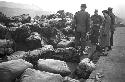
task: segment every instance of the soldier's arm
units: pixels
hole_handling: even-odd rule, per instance
[[[91,21],[95,20],[94,19],[94,16],[93,15],[90,17]]]
[[[87,13],[87,19],[86,24],[87,22],[87,27],[86,31],[89,32],[90,28],[90,24],[91,18],[90,20],[90,15],[91,14]]]
[[[93,15],[90,17],[90,25],[94,24],[93,23],[94,18]]]
[[[112,12],[112,19],[114,25],[115,23],[115,16]]]
[[[100,14],[100,25],[104,24],[103,23],[103,19],[104,20],[102,16]]]
[[[111,19],[112,23],[111,29],[114,31],[115,31],[115,16],[112,12],[111,16],[112,20]]]
[[[72,28],[75,29],[76,27],[77,22],[76,15],[75,13],[72,23]]]

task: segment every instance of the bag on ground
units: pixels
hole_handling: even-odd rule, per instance
[[[40,34],[36,33],[38,32],[35,32],[31,33],[31,34],[26,40],[26,42],[29,48],[29,50],[38,49],[36,48],[41,48],[42,47]]]
[[[66,76],[71,74],[71,72],[69,68],[66,63],[66,62],[58,60],[50,59],[39,59],[38,62],[38,69],[42,71],[45,71],[57,74],[61,74],[62,76]]]
[[[24,51],[17,51],[15,52],[9,56],[7,56],[7,60],[10,60],[8,61],[12,60],[23,59],[26,54],[26,52]]]
[[[43,71],[41,73],[41,71],[29,68],[27,69],[26,69],[21,78],[21,82],[63,82],[63,79],[61,75],[57,74],[55,74]]]
[[[0,63],[0,82],[11,82],[11,81],[16,79],[18,77],[28,68],[32,68],[33,67],[31,63],[29,63],[22,59],[17,59],[19,60],[13,60],[5,62]]]
[[[33,65],[37,65],[37,61],[40,59],[45,58],[50,58],[54,52],[53,49],[54,51],[53,46],[49,45],[44,45],[43,47],[32,51],[28,51],[24,58],[25,58],[25,60],[33,64]]]
[[[82,60],[81,61],[77,67],[74,73],[77,77],[78,79],[83,78],[84,79],[88,79],[90,74],[91,74],[91,72],[95,69],[95,65],[92,61],[91,62],[89,58],[86,58]]]
[[[74,42],[72,41],[66,40],[64,39],[58,43],[57,46],[59,48],[72,47],[74,47]]]
[[[72,47],[67,47],[69,48],[57,48],[55,51],[56,54],[53,56],[57,59],[58,59],[68,62],[79,62],[79,56],[76,49]]]

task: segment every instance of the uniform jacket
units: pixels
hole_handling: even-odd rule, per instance
[[[115,24],[115,15],[111,12],[109,12],[108,15],[110,16],[111,20],[111,24]]]
[[[93,24],[100,24],[101,26],[102,22],[102,17],[99,15],[92,15],[91,18],[91,22],[92,20]]]
[[[90,25],[90,16],[88,12],[84,11],[79,11],[75,13],[74,18],[74,22],[76,26],[76,31],[79,32],[84,32],[85,33],[89,31]]]
[[[111,24],[111,19],[109,15],[107,13],[106,16],[104,18],[103,27],[105,35],[106,34],[110,33],[108,32],[111,31],[111,26],[110,28]]]
[[[110,15],[111,21],[111,31],[114,31],[115,27],[114,29],[115,21],[115,16],[112,12],[108,12],[109,17]]]
[[[109,15],[107,13],[104,17],[103,27],[101,33],[101,35],[100,40],[101,38],[100,43],[102,47],[110,46],[110,42],[111,32],[110,24],[111,26],[111,19]]]

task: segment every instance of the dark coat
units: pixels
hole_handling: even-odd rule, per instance
[[[114,31],[115,29],[114,24],[115,26],[115,16],[112,12],[108,12],[109,17],[110,15],[111,21],[111,31]]]
[[[74,22],[76,26],[76,30],[77,32],[81,32],[85,33],[89,31],[90,23],[90,16],[88,12],[84,11],[78,11],[77,13],[76,11],[74,18]]]
[[[91,18],[91,22],[92,20],[93,24],[100,24],[101,26],[103,19],[102,21],[102,17],[99,15],[92,15]]]
[[[103,27],[101,31],[101,35],[100,39],[101,39],[100,43],[102,47],[105,47],[110,46],[110,42],[111,32],[110,24],[111,26],[111,19],[109,15],[107,14],[105,14],[103,25]]]

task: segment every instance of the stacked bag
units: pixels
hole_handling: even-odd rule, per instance
[[[66,62],[58,60],[50,59],[39,59],[38,62],[38,68],[39,70],[48,72],[62,75],[63,76],[67,76],[71,74],[71,72],[67,64],[66,63]]]
[[[0,24],[0,39],[5,39],[5,36],[8,31],[7,27]]]
[[[15,52],[9,56],[6,56],[7,61],[8,60],[12,60],[23,59],[33,64],[33,65],[37,65],[37,61],[41,58],[45,58],[50,57],[48,58],[53,57],[51,56],[55,53],[52,45],[44,45],[42,48],[36,49],[32,51],[24,52],[26,51],[19,51]]]
[[[74,41],[70,40],[62,39],[57,45],[58,48],[63,48],[70,47],[74,47],[75,46]]]
[[[83,78],[84,79],[88,79],[90,74],[91,74],[91,72],[95,69],[95,65],[92,61],[91,62],[89,58],[86,58],[82,60],[81,61],[79,64],[77,68],[74,72],[74,76],[77,76],[78,79]]]
[[[25,42],[26,38],[28,38],[30,35],[30,31],[31,33],[29,26],[23,25],[21,26],[15,30],[13,36],[12,36],[14,40],[14,41],[19,43],[20,42]]]
[[[24,71],[28,68],[32,68],[34,66],[30,63],[29,63],[22,59],[17,59],[19,60],[13,60],[5,62],[0,63],[0,82],[14,82],[15,79],[19,77],[20,77],[21,73],[22,75]]]
[[[27,53],[24,51],[17,51],[15,52],[9,56],[6,56],[6,58],[8,61],[13,60],[24,59],[24,58]]]
[[[80,54],[79,56],[76,49],[72,47],[67,47],[69,48],[57,48],[55,51],[56,54],[54,56],[55,59],[59,59],[67,62],[79,62],[80,58],[79,60],[80,56]]]
[[[13,47],[13,41],[8,40],[4,39],[1,39],[0,42],[0,57],[2,57],[6,55],[8,55],[12,53],[13,53],[12,45]]]
[[[40,34],[39,34],[36,32],[32,32],[30,36],[26,39],[26,44],[27,44],[29,49],[27,50],[32,50],[35,49],[43,47],[42,46],[41,42],[41,38]]]
[[[27,69],[26,69],[21,78],[21,81],[19,82],[63,82],[63,79],[61,75],[57,74],[49,73],[50,72],[41,71],[29,68]]]

